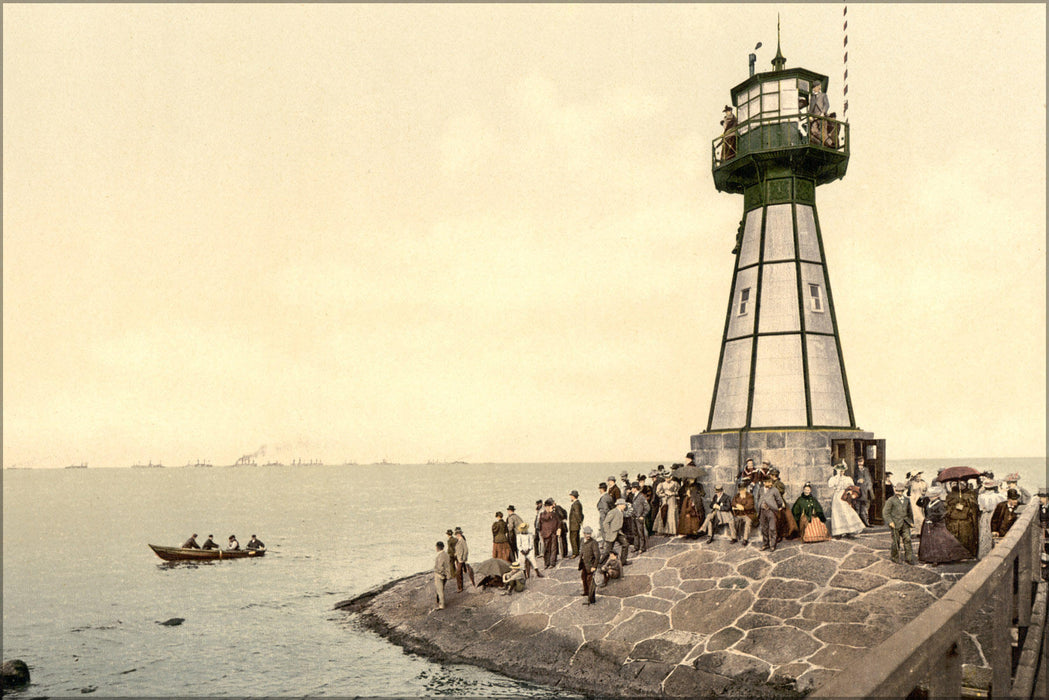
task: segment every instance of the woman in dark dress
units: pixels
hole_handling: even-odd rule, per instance
[[[509,543],[509,532],[507,524],[503,519],[503,515],[501,511],[496,513],[496,520],[492,525],[493,540],[492,557],[505,560],[510,563],[512,555]]]
[[[971,557],[976,557],[978,553],[979,509],[977,504],[968,497],[968,490],[964,482],[953,482],[945,500],[946,510],[946,518],[945,525],[947,529],[969,552]]]
[[[947,515],[947,506],[942,497],[944,493],[942,486],[937,485],[930,488],[927,493],[929,500],[925,507],[925,519],[922,526],[918,557],[921,562],[935,564],[953,562],[971,558],[972,554],[948,531],[945,522]]]
[[[794,503],[791,512],[798,525],[798,529],[802,536],[803,542],[815,542],[824,541],[830,538],[825,516],[819,501],[813,496],[811,483],[806,483],[803,488],[803,492]]]
[[[703,504],[703,499],[693,479],[687,479],[681,491],[680,514],[677,527],[677,534],[683,536],[694,538],[698,536],[700,526],[705,516],[705,508]]]

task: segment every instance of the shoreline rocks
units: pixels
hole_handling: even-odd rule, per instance
[[[893,564],[888,558],[889,532],[876,527],[855,538],[808,544],[786,540],[772,553],[719,539],[710,544],[695,540],[652,538],[648,552],[633,559],[623,578],[599,589],[596,606],[584,606],[576,559],[564,562],[542,579],[530,578],[525,592],[506,597],[485,589],[447,590],[448,608],[434,611],[433,576],[425,572],[391,582],[335,606],[356,616],[360,623],[408,651],[442,662],[468,663],[518,679],[593,696],[802,696],[836,673],[855,666],[856,660],[939,598],[973,563],[933,569]]]
[[[0,689],[9,689],[21,687],[30,684],[30,674],[28,666],[22,659],[14,659],[12,660],[4,661],[0,667]]]

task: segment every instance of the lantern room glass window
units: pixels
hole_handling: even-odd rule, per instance
[[[755,125],[747,123],[761,118],[766,119],[797,115],[802,111],[799,105],[799,98],[808,96],[809,88],[809,81],[792,78],[768,80],[753,86],[746,91],[735,95],[740,133],[745,133]]]

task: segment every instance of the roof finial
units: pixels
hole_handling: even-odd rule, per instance
[[[786,59],[782,56],[780,48],[780,18],[777,12],[777,53],[771,63],[773,67],[774,71],[780,71],[785,67]]]

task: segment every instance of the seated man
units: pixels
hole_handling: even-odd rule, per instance
[[[215,549],[219,549],[219,546],[215,543],[213,539],[213,535],[209,534],[207,539],[201,548],[205,550]]]
[[[256,538],[256,535],[252,534],[249,541],[246,546],[246,549],[251,550],[265,550],[265,547],[264,543]]]
[[[715,487],[715,494],[711,502],[711,508],[700,528],[699,533],[708,535],[708,543],[713,541],[716,528],[723,524],[728,526],[731,532],[733,526],[733,522],[731,512],[731,501],[727,495],[723,491],[723,487],[719,485]]]
[[[755,508],[753,495],[748,491],[749,480],[744,478],[741,483],[741,487],[732,501],[732,512],[733,518],[731,543],[741,538],[743,546],[747,546],[750,534],[757,523],[758,516]]]
[[[228,543],[227,550],[239,550],[240,548],[239,542],[237,540],[234,535],[230,535]]]
[[[610,550],[607,558],[604,563],[600,566],[599,571],[604,577],[600,587],[606,587],[610,579],[619,579],[622,575],[622,565],[614,550]]]
[[[511,595],[515,592],[523,592],[525,589],[525,573],[521,567],[520,561],[514,561],[511,565],[511,570],[502,575],[502,579],[504,587],[501,595]]]
[[[181,546],[183,548],[187,548],[200,549],[200,547],[196,541],[197,534],[193,533],[190,538],[185,541]]]

